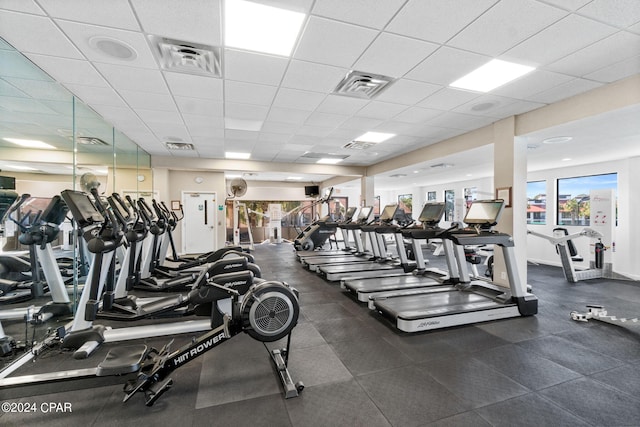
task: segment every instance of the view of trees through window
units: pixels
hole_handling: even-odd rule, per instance
[[[404,194],[402,195],[398,195],[398,202],[399,208],[403,210],[405,214],[410,215],[412,212],[412,194]]]
[[[617,173],[604,174],[557,179],[557,225],[575,225],[588,226],[590,223],[590,191],[598,189],[612,189],[617,191]]]
[[[542,225],[546,224],[546,181],[533,181],[531,182],[527,182],[527,224],[535,224]]]

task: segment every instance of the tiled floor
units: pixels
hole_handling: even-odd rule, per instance
[[[539,299],[539,313],[536,317],[519,318],[417,334],[403,334],[334,285],[301,268],[289,245],[258,246],[255,255],[265,278],[285,281],[300,290],[301,318],[294,332],[289,368],[295,381],[304,381],[306,388],[298,398],[284,400],[264,346],[243,334],[175,372],[175,386],[152,408],[143,406],[142,396],[121,404],[121,387],[116,384],[78,383],[67,392],[61,387],[27,391],[9,402],[66,402],[70,402],[74,413],[0,413],[0,425],[83,425],[284,426],[640,426],[640,334],[598,322],[576,323],[569,319],[569,311],[583,309],[586,303],[602,303],[615,315],[640,316],[640,284],[597,279],[569,285],[558,268],[530,265],[528,282]],[[40,370],[57,366],[54,357],[37,361]]]

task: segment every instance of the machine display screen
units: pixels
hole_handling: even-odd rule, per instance
[[[481,200],[479,201],[473,201],[466,214],[464,221],[467,224],[478,224],[482,225],[491,224],[496,224],[504,205],[504,200]]]
[[[398,208],[398,204],[395,204],[391,205],[386,205],[380,217],[381,222],[382,221],[389,221],[393,219]]]
[[[373,208],[370,206],[365,207],[361,208],[358,218],[360,220],[367,220],[369,217],[371,213]]]
[[[444,201],[439,203],[429,203],[425,204],[420,215],[418,220],[423,223],[427,223],[434,224],[440,222],[445,210],[445,205]]]
[[[355,214],[357,207],[351,207],[349,208],[348,208],[345,214],[344,221],[346,222],[351,221],[351,220]]]
[[[65,190],[60,194],[65,201],[75,219],[80,227],[84,227],[91,224],[103,222],[106,220],[97,209],[86,194],[82,192],[69,190]]]

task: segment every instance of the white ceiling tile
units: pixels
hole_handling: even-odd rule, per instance
[[[121,97],[111,88],[103,87],[89,86],[66,83],[65,86],[76,96],[89,105],[101,105],[118,106],[123,107],[125,104]]]
[[[516,101],[510,98],[502,97],[491,94],[485,94],[469,102],[459,106],[452,110],[455,112],[481,116],[498,117],[498,115],[494,113],[495,109],[508,106],[512,104]]]
[[[317,111],[337,114],[350,115],[354,114],[369,102],[369,101],[362,99],[352,98],[344,96],[334,95],[328,95],[318,107]]]
[[[392,119],[395,121],[410,123],[419,123],[424,122],[433,118],[443,113],[443,111],[439,110],[416,107],[411,107],[397,115]]]
[[[241,130],[229,129],[225,129],[224,132],[225,139],[229,139],[247,141],[257,141],[259,132]]]
[[[619,62],[603,68],[592,73],[585,75],[585,78],[608,83],[640,73],[640,56],[635,56],[637,57],[630,58],[624,61]]]
[[[316,109],[326,96],[325,94],[316,92],[298,90],[296,89],[280,88],[273,102],[274,107],[286,108],[312,111]]]
[[[29,14],[45,15],[45,13],[34,1],[16,0],[2,0],[0,3],[1,9],[14,10],[12,11],[31,13]]]
[[[55,20],[57,24],[85,56],[88,60],[93,61],[118,64],[143,68],[157,69],[157,64],[149,47],[147,40],[144,35],[138,32],[116,29],[61,20]],[[131,59],[121,59],[107,54],[91,46],[92,40],[95,37],[121,42],[136,53],[136,57]]]
[[[308,14],[310,11],[314,0],[251,0],[254,2],[264,4],[270,6],[303,13]]]
[[[309,116],[311,112],[307,111],[276,107],[272,107],[270,111],[267,120],[266,125],[270,122],[275,122],[288,124],[293,125],[302,125]]]
[[[358,117],[365,117],[386,120],[391,118],[403,111],[408,107],[405,105],[376,101],[371,101],[356,113]]]
[[[640,34],[640,22],[639,22],[636,24],[628,27],[627,30],[633,32],[637,34]]]
[[[491,6],[499,0],[458,0],[454,2],[435,0],[410,0],[400,11],[386,28],[388,31],[438,43],[444,43],[470,23]]]
[[[568,14],[566,11],[531,0],[511,0],[500,2],[477,19],[448,42],[452,46],[488,55],[495,56],[499,55]]]
[[[434,53],[419,64],[404,77],[408,78],[443,85],[448,85],[454,81],[472,71],[482,65],[490,61],[490,57],[445,46],[443,46]]]
[[[35,63],[59,82],[64,83],[70,83],[98,87],[107,87],[108,83],[96,70],[88,61],[84,60],[73,59],[33,54],[26,55]]]
[[[134,110],[139,117],[147,124],[154,123],[163,123],[171,125],[179,124],[183,123],[182,119],[180,115],[177,111],[165,111],[155,110],[141,109],[139,108]]]
[[[159,70],[155,70],[131,67],[119,65],[99,63],[94,63],[97,69],[112,85],[117,90],[129,90],[159,93],[167,93],[168,89],[161,72]]]
[[[561,58],[575,51],[591,44],[614,33],[616,29],[610,26],[602,24],[593,20],[572,14],[564,18],[506,52],[501,58],[510,60],[517,59],[523,64],[535,66],[545,65]],[[562,43],[556,42],[562,39]],[[577,38],[576,34],[581,34]]]
[[[273,133],[286,135],[290,135],[294,134],[296,129],[302,124],[307,117],[307,112],[303,112],[304,116],[302,122],[297,122],[293,124],[289,123],[286,123],[272,119],[272,116],[276,118],[286,113],[276,109],[276,113],[272,108],[267,120],[263,124],[261,129],[263,133]]]
[[[84,59],[82,55],[78,50],[53,23],[49,18],[45,17],[8,11],[4,10],[0,10],[0,28],[2,28],[2,37],[13,46],[20,51],[24,53],[35,53],[68,58]]]
[[[140,31],[136,18],[127,1],[128,0],[111,0],[108,2],[101,0],[85,0],[78,2],[73,2],[53,0],[39,0],[40,4],[51,17],[99,25],[107,27],[121,28]]]
[[[387,33],[382,33],[367,49],[354,65],[353,68],[362,71],[389,76],[394,78],[401,77],[438,48],[437,44],[427,42]]]
[[[541,1],[555,6],[561,8],[571,11],[574,11],[578,9],[593,0],[539,0]]]
[[[215,125],[207,124],[191,124],[187,123],[187,128],[191,136],[193,141],[195,142],[197,138],[209,137],[210,138],[224,138],[224,128]]]
[[[103,105],[98,105],[95,109],[98,113],[108,121],[116,125],[121,122],[124,127],[129,127],[142,126],[140,118],[129,107],[125,106],[121,107],[117,106]]]
[[[578,13],[620,28],[625,28],[640,21],[640,3],[636,0],[594,0],[578,10]]]
[[[371,43],[379,32],[374,30],[311,16],[303,32],[302,37],[294,54],[293,58],[343,67],[350,67]]]
[[[278,57],[253,53],[237,51],[238,50],[224,49],[224,73],[225,79],[277,86],[280,84],[288,63],[288,58]]]
[[[273,102],[277,89],[276,87],[272,86],[233,81],[225,81],[225,101],[230,102],[252,104],[269,106]]]
[[[452,112],[446,112],[441,115],[434,118],[427,123],[430,126],[442,127],[465,130],[473,130],[489,124],[496,120],[490,117],[484,117]]]
[[[258,141],[270,142],[271,143],[285,144],[291,137],[291,135],[279,133],[269,133],[264,131],[259,134]],[[286,149],[286,147],[282,149]]]
[[[377,96],[377,100],[406,105],[413,105],[440,89],[441,86],[407,79],[402,78],[397,80]]]
[[[544,106],[546,104],[533,102],[522,100],[517,100],[513,102],[506,105],[500,105],[496,108],[491,110],[491,113],[496,116],[502,118],[525,113]]]
[[[257,120],[261,121],[265,119],[269,110],[267,107],[263,106],[244,104],[225,102],[224,105],[224,117],[245,120]]]
[[[222,115],[218,116],[194,115],[183,112],[181,114],[183,118],[185,124],[189,127],[202,127],[220,129],[224,129],[224,120]]]
[[[304,125],[298,128],[295,135],[315,136],[320,137],[324,137],[331,133],[334,128],[330,127],[312,126]]]
[[[384,121],[381,119],[372,118],[364,117],[352,117],[345,121],[340,128],[346,130],[357,130],[363,132],[374,128],[380,125]],[[335,130],[331,135],[336,135]]]
[[[214,100],[223,100],[223,79],[179,73],[169,72],[163,73],[171,93],[175,96],[181,96]]]
[[[548,68],[562,73],[569,74],[580,77],[597,70],[637,55],[640,51],[640,36],[627,32],[621,31],[605,39],[591,45],[549,65]]]
[[[602,84],[594,81],[577,78],[565,83],[554,87],[531,96],[528,98],[532,101],[550,104],[586,91],[602,86]]]
[[[413,135],[416,128],[415,124],[406,122],[401,122],[394,120],[386,121],[373,128],[377,131],[389,133],[393,133],[397,135]]]
[[[350,117],[346,115],[333,114],[318,112],[316,112],[311,114],[305,122],[305,125],[319,126],[328,127],[337,127]]]
[[[566,82],[573,79],[573,77],[548,71],[538,69],[514,81],[499,87],[491,91],[492,94],[519,99],[526,99],[531,95]]]
[[[202,43],[208,45],[221,46],[221,9],[219,0],[189,0],[188,6],[183,2],[172,0],[130,0],[133,6],[145,33],[189,42]]]
[[[162,141],[190,141],[190,136],[185,126],[178,123],[154,122],[150,122],[146,124],[156,136]]]
[[[417,105],[421,107],[442,110],[450,110],[456,107],[472,100],[480,96],[481,94],[448,88],[444,88],[428,97]]]
[[[284,78],[282,82],[282,87],[321,92],[324,93],[331,92],[348,72],[347,69],[325,65],[296,60],[292,60],[287,70]]]
[[[190,114],[211,117],[222,117],[223,109],[222,105],[223,105],[222,101],[215,101],[207,99],[195,98],[189,98],[182,96],[174,96],[181,114]]]
[[[389,21],[390,17],[394,15],[406,0],[351,0],[347,1],[341,0],[316,0],[312,13],[321,16],[377,29],[382,29]]]
[[[178,110],[172,96],[167,93],[161,94],[125,90],[120,90],[119,93],[129,106],[133,108],[134,110],[138,108],[153,110],[171,111],[174,112]]]

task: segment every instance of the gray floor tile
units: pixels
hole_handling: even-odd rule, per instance
[[[312,322],[319,322],[332,319],[353,317],[352,314],[338,303],[325,303],[323,304],[318,304],[301,307],[301,311],[308,320]]]
[[[306,387],[310,387],[321,384],[343,381],[347,381],[352,379],[352,375],[334,352],[328,344],[319,346],[300,349],[292,353],[289,359],[289,370],[293,378],[294,382],[302,381]]]
[[[563,382],[581,377],[582,375],[565,367],[515,345],[510,345],[499,347],[474,354],[473,357],[490,366],[519,383],[532,390],[537,390],[549,387]]]
[[[625,365],[604,372],[593,375],[591,378],[609,385],[617,389],[625,392],[637,397],[640,396],[640,365]]]
[[[403,366],[412,363],[411,359],[405,355],[399,350],[383,340],[375,338],[338,342],[330,344],[340,359],[351,372],[355,376],[393,368]]]
[[[312,323],[320,334],[328,343],[333,343],[343,341],[350,341],[360,339],[377,337],[378,335],[374,329],[370,325],[370,323],[354,317],[330,319]]]
[[[285,407],[285,400],[279,395],[268,396],[251,399],[200,409],[194,410],[194,418],[193,427],[228,426],[274,427],[272,426],[284,427],[291,426],[289,415]],[[174,425],[184,425],[186,424],[180,423]]]
[[[640,341],[637,335],[624,328],[613,325],[604,324],[597,321],[589,321],[594,323],[591,328],[570,331],[560,334],[560,336],[597,352],[625,361],[632,363],[640,360]]]
[[[594,425],[605,426],[639,426],[640,414],[640,399],[631,396],[616,389],[587,378],[583,378],[570,382],[561,384],[539,392],[543,396],[558,405]]]
[[[336,427],[342,426],[347,427],[360,427],[391,426],[383,415],[366,393],[353,379],[349,381],[309,387],[304,390],[300,397],[286,401],[286,407],[294,426],[307,427],[325,427],[329,426]]]
[[[491,334],[473,325],[459,327],[443,330],[437,330],[432,332],[435,338],[449,343],[453,346],[465,352],[475,352],[508,344],[508,342],[501,338]]]
[[[590,424],[534,393],[525,395],[492,405],[477,409],[475,410],[494,427],[511,427],[515,425],[519,427],[538,427],[543,426],[566,427],[588,427]]]
[[[387,336],[383,338],[392,345],[400,350],[415,362],[423,362],[437,359],[453,357],[465,353],[460,348],[453,346],[449,340],[439,340],[436,335],[430,332],[424,332],[426,333],[406,334]]]
[[[420,365],[440,383],[465,402],[475,408],[498,402],[528,393],[529,390],[506,376],[469,356],[461,356],[450,359],[441,359],[424,363]]]
[[[406,427],[417,426],[466,411],[470,408],[468,404],[456,396],[436,381],[422,369],[416,366],[410,366],[358,377],[358,381],[392,425]]]
[[[446,418],[427,424],[425,424],[421,427],[488,427],[492,426],[479,415],[474,411],[470,411],[463,413]]]

